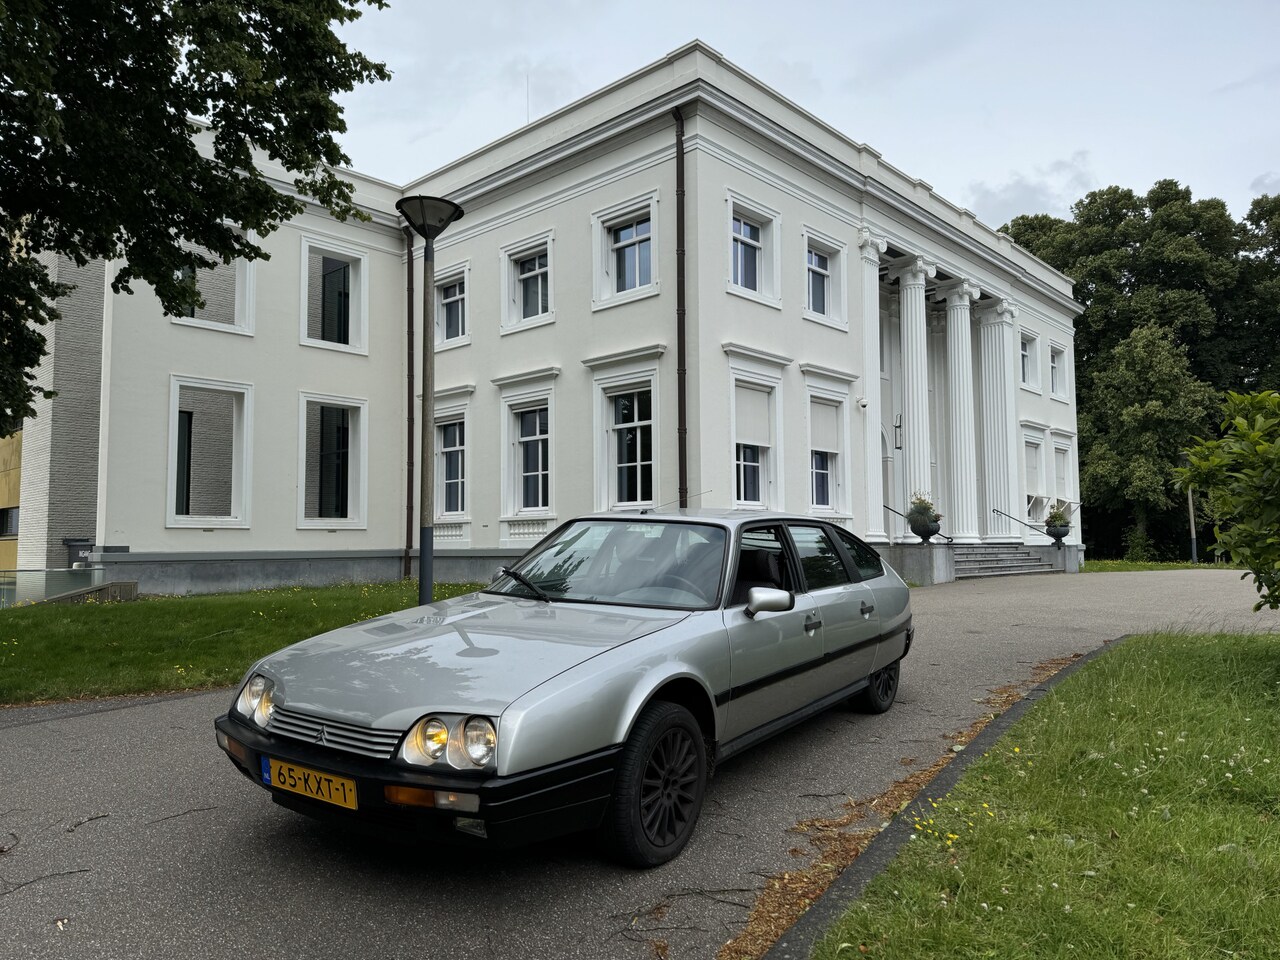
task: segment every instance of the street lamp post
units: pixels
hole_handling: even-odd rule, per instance
[[[396,206],[411,228],[424,239],[422,386],[422,400],[419,509],[420,517],[419,556],[419,605],[431,603],[433,590],[433,543],[435,434],[434,411],[434,239],[463,214],[461,206],[446,199],[423,196],[412,196],[398,200]]]

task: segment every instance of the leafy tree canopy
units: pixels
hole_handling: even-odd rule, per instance
[[[313,197],[341,219],[353,214],[352,187],[332,169],[349,162],[334,136],[346,130],[335,94],[390,75],[384,66],[346,48],[332,27],[358,18],[364,5],[383,7],[380,0],[0,0],[0,437],[17,430],[42,391],[34,385],[32,369],[46,352],[42,326],[57,318],[55,300],[69,289],[52,278],[40,255],[62,254],[82,265],[94,258],[120,262],[111,289],[130,292],[134,279],[151,283],[166,312],[176,314],[202,303],[193,280],[180,271],[264,255],[248,231],[264,236],[304,209],[300,196]],[[295,192],[282,192],[259,171],[255,155],[289,171]]]
[[[1214,392],[1280,387],[1280,254],[1280,197],[1260,196],[1242,221],[1235,220],[1220,199],[1194,199],[1191,190],[1171,180],[1161,180],[1144,195],[1116,186],[1091,192],[1074,205],[1070,221],[1042,214],[1015,218],[1006,228],[1015,241],[1076,280],[1075,297],[1086,307],[1076,322],[1075,356],[1084,515],[1092,549],[1105,555],[1121,551],[1121,533],[1135,558],[1151,550],[1151,530],[1155,529],[1155,553],[1173,544],[1176,505],[1167,487],[1189,439],[1208,428]]]
[[[1188,450],[1189,466],[1176,471],[1181,488],[1195,486],[1208,492],[1218,542],[1214,549],[1251,571],[1260,597],[1254,608],[1280,609],[1280,393],[1265,391],[1254,395],[1228,394],[1218,439],[1200,439]]]

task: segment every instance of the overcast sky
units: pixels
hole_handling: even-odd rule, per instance
[[[341,32],[350,45],[390,66],[395,78],[343,98],[349,130],[342,141],[357,170],[401,185],[525,124],[527,115],[537,118],[630,73],[695,38],[854,139],[871,145],[893,164],[996,227],[1018,213],[1069,214],[1069,204],[1091,189],[1116,183],[1143,192],[1157,179],[1171,177],[1191,186],[1196,197],[1220,196],[1239,217],[1258,194],[1280,192],[1280,0],[1220,0],[1216,3],[1145,0],[1030,2],[764,2],[548,0],[393,1],[387,10],[372,10]]]

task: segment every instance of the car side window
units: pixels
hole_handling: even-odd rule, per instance
[[[847,584],[851,582],[851,578],[846,570],[838,550],[823,528],[815,526],[791,525],[790,530],[809,591]]]
[[[835,528],[835,532],[850,555],[863,580],[871,579],[882,576],[884,572],[882,561],[876,551],[853,535],[840,528]]]
[[[753,587],[771,587],[795,592],[796,588],[784,545],[784,535],[781,525],[753,528],[742,532],[739,543],[739,556],[733,593],[730,606],[745,604],[749,590]]]

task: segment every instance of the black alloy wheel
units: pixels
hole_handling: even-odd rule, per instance
[[[855,697],[855,706],[864,712],[878,714],[888,711],[892,706],[895,700],[900,678],[900,659],[869,676],[869,686]]]
[[[614,854],[624,864],[636,867],[654,867],[677,856],[692,835],[703,801],[707,778],[706,745],[696,720],[683,706],[666,702],[649,703],[636,723],[624,749],[617,774],[612,805],[603,825]]]

